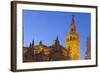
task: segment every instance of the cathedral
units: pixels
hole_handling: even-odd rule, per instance
[[[58,38],[57,36],[56,40],[54,40],[52,45],[50,46],[48,46],[44,45],[42,41],[39,41],[41,42],[37,45],[34,45],[34,41],[31,43],[30,43],[29,47],[22,47],[24,48],[23,51],[23,62],[33,62],[46,61],[55,61],[66,60],[63,54],[63,50],[64,50],[66,49],[62,46],[61,46]]]
[[[66,34],[66,35],[65,39],[66,38],[65,42],[66,40],[65,47],[61,45],[59,40],[58,37],[54,40],[51,46],[46,46],[45,43],[44,45],[42,41],[40,41],[39,45],[34,45],[34,41],[33,39],[32,43],[30,43],[29,47],[23,47],[23,62],[31,62],[46,61],[54,61],[69,60],[79,60],[80,58],[80,42],[78,33],[76,31],[76,27],[74,17],[73,15],[72,18],[70,26],[70,32]]]

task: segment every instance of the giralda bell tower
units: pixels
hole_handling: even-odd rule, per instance
[[[71,32],[67,33],[66,38],[66,44],[65,45],[69,55],[68,59],[69,57],[69,60],[79,60],[80,58],[80,42],[78,33],[76,31],[76,27],[75,23],[74,16],[72,16],[72,20],[70,26],[70,31]]]

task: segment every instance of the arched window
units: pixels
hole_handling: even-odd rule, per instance
[[[70,36],[70,41],[72,41],[72,36]]]

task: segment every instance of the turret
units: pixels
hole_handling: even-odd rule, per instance
[[[55,39],[53,44],[55,45],[59,45],[60,43],[57,35],[56,41]]]
[[[32,51],[34,51],[34,39],[32,42]]]
[[[42,41],[41,42],[40,40],[39,45],[42,45]]]

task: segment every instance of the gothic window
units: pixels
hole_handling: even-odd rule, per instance
[[[70,41],[72,41],[72,36],[70,36]]]

